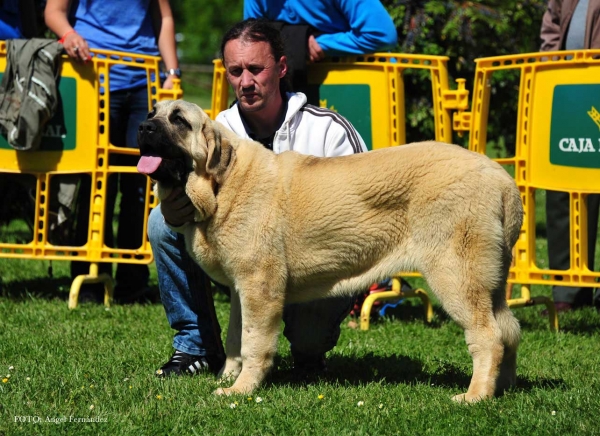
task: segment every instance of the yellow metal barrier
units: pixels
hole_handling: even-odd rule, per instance
[[[435,139],[452,143],[452,111],[468,109],[468,92],[464,88],[464,80],[458,80],[458,90],[449,89],[448,80],[447,57],[393,53],[374,53],[376,54],[332,58],[310,65],[308,72],[308,84],[318,92],[321,107],[327,107],[344,115],[360,133],[369,149],[374,149],[405,144],[406,140],[405,118],[404,73],[408,70],[429,70],[432,89],[433,114],[435,122]],[[231,101],[224,68],[220,60],[215,60],[212,97],[210,114],[214,119],[219,112],[228,108]]]
[[[369,149],[375,149],[405,144],[406,140],[404,74],[408,70],[428,70],[432,88],[433,113],[435,125],[435,139],[446,142],[453,142],[452,112],[456,110],[465,111],[468,107],[468,92],[465,88],[463,79],[457,80],[457,90],[450,90],[448,82],[447,57],[391,53],[374,53],[376,54],[332,58],[310,65],[308,72],[308,83],[318,94],[321,107],[327,107],[340,113],[349,120],[360,133]],[[361,313],[361,329],[365,330],[369,329],[369,314],[373,303],[377,300],[407,297],[420,297],[424,304],[426,321],[430,322],[433,314],[432,307],[426,292],[421,288],[405,294],[400,291],[400,275],[392,279],[392,291],[372,294],[364,301]],[[215,60],[212,97],[210,114],[213,119],[230,105],[229,89],[226,79],[225,70],[220,60]],[[420,276],[415,273],[399,273],[403,276]]]
[[[599,115],[596,109],[600,109],[600,50],[582,50],[523,54],[478,59],[473,92],[472,112],[456,113],[454,126],[458,130],[470,131],[470,149],[482,153],[486,153],[488,112],[490,104],[491,81],[494,73],[504,70],[518,70],[520,77],[515,156],[496,160],[501,164],[514,166],[516,182],[520,190],[525,210],[525,220],[514,254],[514,263],[510,270],[509,283],[522,285],[520,298],[511,298],[507,301],[512,308],[544,303],[548,309],[551,330],[558,330],[558,319],[551,299],[544,297],[531,297],[530,285],[564,285],[599,287],[600,273],[592,271],[593,265],[587,265],[587,194],[600,192],[600,146]],[[536,257],[535,190],[551,190],[564,191],[570,193],[570,251],[571,267],[565,271],[543,269]]]
[[[85,64],[72,61],[64,56],[60,66],[59,92],[62,102],[55,116],[46,127],[41,151],[15,151],[0,136],[0,173],[27,174],[34,176],[36,181],[35,200],[35,215],[33,221],[33,239],[24,244],[0,242],[0,257],[17,258],[80,261],[91,262],[89,274],[77,277],[72,283],[69,299],[69,308],[76,308],[81,284],[102,282],[105,286],[105,304],[109,306],[113,288],[112,278],[104,274],[98,274],[98,262],[149,263],[153,260],[151,249],[146,237],[148,213],[156,202],[148,179],[147,183],[145,216],[139,230],[142,235],[142,245],[135,249],[111,248],[104,243],[104,222],[107,179],[112,175],[120,173],[137,173],[135,166],[118,166],[110,164],[110,157],[114,155],[139,155],[139,150],[113,146],[109,141],[110,118],[109,69],[118,64],[147,70],[149,111],[158,100],[182,98],[180,83],[177,79],[173,90],[162,89],[160,85],[158,57],[93,49],[93,58]],[[89,229],[87,243],[82,246],[58,246],[49,242],[50,199],[57,194],[50,191],[52,178],[71,174],[88,174],[91,178]],[[6,43],[0,40],[0,71],[4,71],[6,64]]]

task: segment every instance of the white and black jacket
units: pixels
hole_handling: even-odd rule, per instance
[[[301,93],[287,93],[288,101],[287,112],[283,124],[275,134],[273,141],[273,152],[278,153],[291,150],[307,155],[322,157],[330,157],[348,155],[367,151],[367,147],[358,132],[343,116],[331,110],[307,104],[307,97]],[[230,108],[218,114],[216,120],[241,137],[250,138],[241,119],[237,103]]]

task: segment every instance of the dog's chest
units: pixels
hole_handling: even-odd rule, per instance
[[[215,244],[208,241],[206,233],[200,224],[188,226],[184,235],[186,243],[186,247],[188,252],[194,261],[200,265],[203,270],[213,279],[222,284],[227,284],[228,280],[224,274],[218,250]]]

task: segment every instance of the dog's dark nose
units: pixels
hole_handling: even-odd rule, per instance
[[[143,121],[139,126],[138,130],[138,134],[148,134],[155,133],[156,131],[156,125],[153,123],[149,121]]]

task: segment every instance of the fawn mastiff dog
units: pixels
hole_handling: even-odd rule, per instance
[[[493,396],[516,383],[516,355],[521,328],[505,302],[504,290],[513,248],[521,228],[523,212],[520,194],[513,180],[501,166],[486,157],[454,145],[428,141],[343,157],[319,158],[288,151],[277,155],[256,142],[241,138],[210,118],[199,106],[180,100],[159,102],[139,128],[138,138],[141,156],[137,169],[155,179],[158,198],[165,198],[173,187],[181,184],[197,210],[194,222],[183,227],[188,251],[213,280],[229,286],[233,292],[223,375],[235,378],[232,387],[217,389],[216,394],[248,393],[259,386],[273,363],[284,304],[352,293],[368,288],[371,284],[402,271],[419,270],[447,312],[463,328],[473,363],[473,375],[466,393],[454,396],[455,401],[475,401]]]

